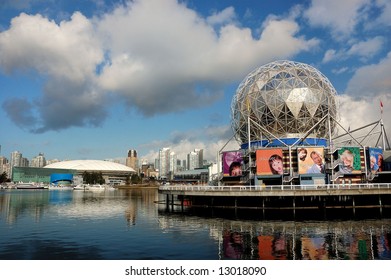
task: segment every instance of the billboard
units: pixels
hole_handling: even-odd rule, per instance
[[[299,174],[324,174],[325,172],[324,157],[324,148],[322,147],[301,147],[297,149],[298,166],[298,170]]]
[[[383,150],[380,148],[370,148],[368,149],[369,159],[368,170],[372,173],[374,174],[383,170]]]
[[[228,152],[223,152],[222,156],[223,168],[223,172],[224,176],[230,176],[235,177],[240,176],[242,175],[242,171],[243,159],[241,151],[230,151]]]
[[[342,147],[338,152],[340,162],[339,165],[339,172],[343,174],[346,174],[361,173],[361,163],[360,152],[360,148],[356,147]]]
[[[283,158],[282,149],[266,149],[262,150],[257,150],[256,153],[256,174],[259,175],[283,175]]]

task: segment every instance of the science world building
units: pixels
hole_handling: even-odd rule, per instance
[[[284,185],[347,184],[380,181],[389,175],[385,172],[384,153],[387,143],[384,136],[385,132],[382,121],[372,123],[379,126],[382,141],[378,140],[375,147],[365,146],[365,142],[360,139],[355,139],[351,132],[340,125],[339,121],[337,92],[327,78],[315,68],[307,64],[284,60],[270,63],[256,69],[247,75],[238,87],[231,104],[231,124],[235,138],[241,148],[240,150],[222,152],[222,185]]]
[[[180,205],[179,211],[210,211],[214,215],[226,210],[236,217],[249,214],[248,210],[256,210],[255,216],[264,218],[283,217],[294,218],[300,215],[306,219],[310,217],[333,217],[340,218],[344,215],[363,215],[369,217],[382,216],[391,214],[391,194],[390,149],[382,119],[359,128],[345,128],[339,123],[338,100],[337,93],[330,81],[314,67],[303,63],[281,60],[264,65],[249,73],[239,85],[233,97],[231,105],[231,123],[233,134],[231,140],[236,140],[240,148],[236,150],[220,151],[218,158],[220,169],[209,186],[161,186],[158,191],[166,197],[167,210],[175,211],[176,205]]]

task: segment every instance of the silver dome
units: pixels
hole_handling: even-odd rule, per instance
[[[323,117],[329,114],[332,134],[336,125],[334,121],[337,116],[336,91],[327,78],[315,68],[306,64],[283,60],[267,64],[251,72],[240,84],[232,100],[231,107],[231,125],[238,143],[244,143],[249,140],[248,131],[250,131],[250,140],[255,141],[264,138],[272,139],[277,138],[303,137],[310,130],[309,136],[313,137],[324,138],[329,134],[328,121],[321,121]],[[247,125],[250,121],[250,129]]]

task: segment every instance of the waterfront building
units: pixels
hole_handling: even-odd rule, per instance
[[[236,150],[224,150],[228,142],[220,150],[216,164],[210,166],[209,172],[216,172],[209,175],[209,186],[160,186],[159,192],[166,195],[166,203],[173,209],[174,205],[189,206],[193,208],[221,209],[262,209],[262,215],[270,211],[287,211],[280,215],[296,215],[297,211],[308,209],[310,214],[319,214],[326,218],[326,213],[345,210],[350,211],[355,215],[356,211],[372,209],[381,215],[391,208],[391,151],[382,119],[359,128],[350,129],[342,126],[339,122],[339,113],[337,109],[337,92],[327,78],[315,68],[306,64],[284,60],[270,63],[256,69],[246,76],[238,87],[231,104],[231,125],[234,133],[230,141],[235,138],[240,148]]]
[[[175,173],[172,182],[178,184],[188,184],[203,185],[207,185],[209,181],[209,170],[206,168],[198,168],[196,169],[183,171]]]
[[[70,161],[63,161],[48,165],[42,168],[28,167],[13,167],[12,182],[32,182],[53,183],[57,183],[63,181],[69,181],[71,177],[74,178],[81,178],[85,172],[92,173],[100,173],[107,184],[124,184],[131,175],[136,173],[135,170],[122,164],[107,161],[95,160],[74,160]]]
[[[256,69],[246,76],[238,87],[231,104],[231,125],[234,132],[234,137],[241,148],[236,151],[223,151],[219,159],[222,163],[222,184],[269,185],[278,185],[331,184],[372,182],[383,181],[387,175],[383,161],[388,147],[382,120],[372,124],[380,130],[382,142],[382,148],[375,148],[369,144],[370,134],[365,140],[354,138],[353,131],[349,131],[338,122],[339,114],[337,107],[337,92],[327,78],[315,68],[306,64],[284,60],[270,63]],[[231,173],[234,164],[238,170]],[[377,147],[380,141],[372,143]]]

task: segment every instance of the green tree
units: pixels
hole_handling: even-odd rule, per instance
[[[8,178],[6,172],[3,172],[0,176],[0,183],[3,183],[8,181]]]

